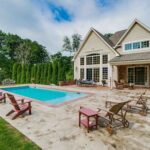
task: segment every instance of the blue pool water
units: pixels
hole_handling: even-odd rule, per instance
[[[39,100],[40,101],[55,105],[63,103],[67,101],[69,101],[74,100],[78,98],[84,97],[88,94],[73,92],[69,92],[57,90],[47,89],[42,88],[38,88],[26,86],[22,87],[15,87],[7,88],[3,88],[3,90],[13,93],[27,97]]]

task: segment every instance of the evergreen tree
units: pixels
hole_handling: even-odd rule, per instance
[[[40,67],[40,84],[43,84],[43,80],[44,72],[44,64],[41,64]]]
[[[26,67],[26,83],[30,83],[30,75],[31,77],[30,72],[30,64],[27,64]]]
[[[43,83],[46,84],[47,84],[47,79],[48,69],[47,65],[48,66],[47,62],[45,65],[44,63],[44,70],[43,75],[44,73],[43,78]]]
[[[52,66],[53,70],[52,75],[52,83],[54,84],[58,84],[58,64],[57,60],[54,60]]]
[[[42,65],[38,64],[37,66],[36,79],[36,83],[39,84],[40,82],[40,68],[41,70],[40,66]]]
[[[17,82],[17,70],[18,64],[16,63],[15,62],[13,66],[12,79]]]
[[[58,81],[65,81],[66,80],[65,69],[63,65],[63,61],[61,60],[59,60],[58,65]]]
[[[31,83],[35,82],[33,83],[35,83],[36,77],[37,66],[38,65],[34,64],[31,69]]]
[[[47,84],[53,83],[52,82],[52,63],[49,63],[47,66]]]
[[[21,81],[21,66],[22,65],[18,64],[17,71],[17,83],[18,85]]]
[[[26,69],[25,64],[22,64],[21,75],[21,82],[23,85],[26,81],[26,73],[25,75]]]

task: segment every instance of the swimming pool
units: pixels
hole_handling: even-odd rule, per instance
[[[55,105],[62,104],[62,103],[70,101],[87,96],[87,94],[83,93],[71,92],[58,90],[42,88],[36,87],[25,86],[21,87],[15,87],[5,88],[1,88],[1,89],[12,93],[17,94],[21,96],[23,96],[34,99],[50,104]]]

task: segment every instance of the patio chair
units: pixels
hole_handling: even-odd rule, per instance
[[[13,113],[15,113],[15,114],[12,118],[12,120],[16,119],[17,117],[21,115],[27,111],[29,111],[29,115],[31,115],[31,102],[33,101],[26,101],[25,103],[24,99],[20,99],[16,100],[14,96],[8,93],[7,94],[7,95],[10,101],[12,106],[13,106],[13,109],[11,111],[6,114],[6,116],[8,116]],[[17,102],[21,101],[21,103],[19,103]]]
[[[2,102],[6,103],[6,98],[5,93],[0,92],[0,102]]]
[[[137,98],[136,100],[134,96],[132,100],[130,100],[130,101],[127,105],[128,110],[132,110],[137,109],[139,110],[139,114],[144,115],[144,116],[148,114],[147,113],[149,109],[147,105],[147,99],[142,96],[146,94],[146,91],[142,92],[144,93],[141,93],[139,97],[138,96],[138,100]],[[105,102],[105,104],[106,108],[111,107],[113,105],[119,103],[116,101],[111,101],[109,100]]]
[[[116,89],[120,89],[120,90],[124,89],[124,84],[122,83],[117,82],[119,81],[114,80],[115,85]]]
[[[128,126],[129,128],[129,122],[126,118],[127,109],[123,109],[124,106],[130,102],[131,101],[127,101],[125,102],[121,102],[114,105],[108,110],[100,108],[98,108],[99,116],[101,118],[104,125],[109,133],[112,134],[114,130],[113,129],[117,127],[121,127],[122,126],[127,128]]]

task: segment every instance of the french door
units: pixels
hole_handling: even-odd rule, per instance
[[[86,78],[88,81],[92,81],[91,80],[95,82],[99,82],[100,74],[100,69],[98,68],[87,68],[86,71]]]
[[[128,83],[134,83],[136,85],[147,85],[148,83],[148,78],[147,80],[148,76],[147,73],[148,75],[148,67],[146,66],[142,67],[129,67],[128,70]]]

